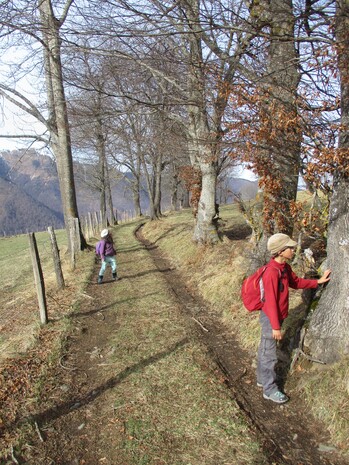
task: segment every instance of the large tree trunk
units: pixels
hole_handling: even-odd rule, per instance
[[[271,0],[267,7],[267,17],[270,24],[270,44],[268,54],[268,63],[265,77],[261,91],[260,132],[261,137],[260,141],[261,149],[257,162],[258,172],[264,192],[264,206],[266,233],[283,232],[291,235],[293,230],[293,221],[290,212],[291,202],[296,199],[300,164],[301,134],[297,109],[297,91],[299,80],[298,59],[294,44],[294,18],[291,0]]]
[[[308,333],[305,342],[314,357],[322,360],[327,363],[332,363],[349,354],[349,219],[349,73],[349,5],[347,0],[339,0],[337,3],[336,32],[338,63],[341,81],[341,127],[339,141],[339,157],[344,165],[334,179],[334,188],[330,206],[327,252],[328,256],[328,264],[332,271],[332,278],[322,296],[311,320]]]
[[[333,195],[331,201],[329,223],[327,253],[328,251],[328,265],[332,270],[331,280],[322,295],[318,305],[311,320],[305,343],[309,348],[313,357],[328,363],[332,363],[338,360],[344,355],[349,353],[349,270],[348,266],[349,260],[349,183],[348,179],[339,177],[335,183]]]
[[[105,170],[106,166],[105,161],[105,151],[104,140],[103,135],[99,132],[97,135],[97,141],[98,163],[98,176],[100,199],[100,211],[102,216],[101,218],[102,226],[104,229],[107,225],[106,210],[106,176]]]
[[[218,234],[216,224],[212,221],[215,215],[216,193],[216,169],[217,161],[215,157],[216,153],[212,139],[208,121],[205,90],[205,71],[203,65],[203,57],[201,41],[201,33],[199,9],[199,3],[195,0],[189,0],[186,12],[191,31],[188,37],[190,46],[189,81],[188,87],[189,97],[189,101],[194,102],[188,106],[189,121],[189,125],[187,134],[190,160],[193,168],[201,170],[202,178],[202,186],[201,193],[197,208],[196,220],[193,237],[196,242],[200,243],[215,244],[218,240]]]
[[[175,163],[172,163],[172,167],[173,173],[171,179],[171,196],[170,194],[171,202],[171,210],[173,211],[177,211],[178,209],[178,187],[180,182],[178,173],[177,168]]]
[[[39,8],[42,25],[42,31],[46,47],[44,51],[45,72],[46,78],[48,101],[50,114],[52,142],[52,149],[56,158],[64,219],[67,232],[68,244],[70,244],[70,235],[69,226],[70,218],[78,218],[78,213],[74,177],[70,135],[63,81],[60,44],[59,29],[62,23],[55,18],[50,0],[42,0],[39,4]],[[81,244],[83,250],[87,245],[82,233],[80,223],[79,228]]]
[[[106,192],[106,199],[107,211],[109,212],[107,215],[109,225],[113,225],[117,224],[117,220],[115,216],[113,203],[112,192],[110,182],[109,170],[108,163],[106,157],[105,158],[105,170]]]
[[[132,193],[133,195],[133,201],[136,217],[138,217],[142,216],[142,213],[140,201],[139,184],[138,182],[138,188],[133,189]]]
[[[156,214],[156,217],[159,218],[162,216],[161,207],[161,185],[162,173],[163,165],[162,161],[163,157],[161,153],[157,155],[155,164],[154,169],[154,206]]]
[[[143,213],[141,207],[141,198],[140,194],[141,190],[141,163],[139,157],[137,158],[136,173],[134,187],[134,192],[133,196],[134,202],[135,211],[137,216],[143,216]]]
[[[147,188],[149,200],[149,214],[150,220],[154,220],[158,219],[155,207],[154,200],[154,177],[151,176],[148,170],[144,155],[142,153],[141,155],[141,160],[146,181]]]
[[[206,163],[202,162],[199,164],[202,175],[202,186],[196,219],[196,222],[194,230],[194,240],[199,243],[210,244],[215,244],[218,240],[217,228],[212,221],[216,213],[215,205],[216,183],[216,170],[214,165],[210,162]]]

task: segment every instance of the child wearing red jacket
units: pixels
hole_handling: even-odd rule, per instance
[[[331,270],[326,270],[321,278],[317,280],[313,279],[304,279],[300,278],[293,272],[291,266],[286,262],[293,258],[295,246],[298,244],[285,234],[279,233],[270,237],[268,241],[267,247],[272,256],[263,275],[264,295],[264,300],[263,307],[260,313],[261,335],[261,339],[258,351],[257,372],[257,385],[263,388],[263,397],[279,404],[286,403],[289,399],[285,394],[280,391],[276,383],[276,379],[275,366],[277,362],[276,347],[277,341],[282,339],[281,327],[283,322],[288,315],[289,301],[289,287],[296,289],[315,288],[319,285],[329,281]]]

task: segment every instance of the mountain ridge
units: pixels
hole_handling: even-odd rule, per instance
[[[52,225],[57,229],[64,227],[61,199],[56,165],[53,159],[46,155],[39,154],[34,150],[0,151],[0,235],[10,235],[43,230]],[[93,189],[93,165],[76,162],[74,163],[76,193],[79,215],[83,216],[90,212],[99,211],[99,195],[97,189]],[[112,192],[114,209],[120,212],[134,210],[132,195],[127,179],[131,174],[121,173],[114,169],[111,173]],[[224,203],[234,201],[233,190],[239,192],[245,198],[253,198],[257,191],[257,183],[250,181],[231,177],[227,185],[227,195]],[[141,203],[142,211],[146,212],[148,205],[148,197],[144,188],[141,193]],[[168,209],[170,204],[170,193],[164,188],[163,197],[163,210]],[[88,181],[89,185],[84,181]]]

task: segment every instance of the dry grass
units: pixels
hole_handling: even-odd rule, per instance
[[[148,253],[134,238],[133,233],[136,223],[116,227],[119,269],[122,279],[109,290],[116,293],[111,298],[114,304],[108,306],[108,311],[117,314],[117,330],[111,330],[108,338],[103,340],[108,350],[104,360],[106,373],[108,377],[125,372],[129,373],[115,388],[109,390],[105,410],[97,411],[101,426],[97,436],[104,440],[110,462],[139,465],[213,465],[266,465],[268,461],[235,402],[231,399],[228,389],[216,376],[216,367],[207,356],[205,348],[190,335],[190,327],[183,319],[165,282],[153,263]],[[50,363],[56,364],[61,350],[60,341],[64,340],[69,329],[69,318],[63,318],[82,302],[86,276],[91,273],[93,253],[80,255],[78,271],[70,276],[68,289],[74,287],[74,292],[62,291],[67,297],[61,315],[58,307],[55,320],[39,333],[50,340],[38,352],[42,358],[35,377],[29,370],[29,365],[24,365],[18,376],[29,376],[35,383],[29,392],[26,378],[21,389],[26,393],[28,405],[15,397],[7,402],[7,411],[13,408],[13,415],[6,422],[25,414],[26,410],[40,404],[40,393],[46,377],[50,375]],[[17,454],[24,449],[29,434],[25,425],[11,439]],[[191,229],[179,222],[174,229],[161,232],[175,242]],[[112,406],[112,421],[107,424],[102,424]],[[160,234],[159,225],[152,222],[153,233]],[[91,431],[91,444],[96,442],[96,431]],[[181,249],[183,258],[189,250]],[[64,301],[56,296],[61,306]],[[180,232],[176,239],[175,229]],[[84,430],[86,435],[88,430],[87,424]],[[49,379],[45,383],[55,382]]]
[[[349,368],[348,359],[345,359],[340,362],[329,367],[316,366],[310,367],[304,362],[300,364],[299,369],[300,374],[297,389],[305,394],[311,409],[314,414],[327,425],[335,444],[336,444],[349,455],[348,445],[349,429]]]
[[[257,315],[248,313],[243,307],[240,297],[241,284],[247,269],[246,257],[251,247],[247,238],[230,240],[226,237],[214,248],[194,247],[192,240],[192,220],[187,212],[170,214],[166,219],[156,223],[148,223],[145,228],[145,235],[155,242],[180,269],[185,276],[189,285],[200,292],[203,298],[221,313],[225,322],[238,339],[243,347],[249,351],[253,357],[259,342],[259,327]],[[330,431],[333,441],[345,454],[349,454],[347,439],[349,435],[349,373],[347,360],[343,360],[340,364],[317,371],[318,365],[306,370],[299,366],[302,375],[299,381],[297,373],[289,375],[291,386],[295,383],[302,392],[309,407],[316,417],[322,420]],[[292,332],[296,321],[303,317],[300,292],[292,291],[290,301],[290,316],[285,323],[285,329]],[[227,231],[235,228],[239,230],[244,221],[234,206],[222,207],[220,215],[224,223],[223,229]],[[310,197],[308,193],[301,193],[300,201],[308,201]],[[173,231],[165,235],[164,231]]]
[[[192,234],[193,220],[189,210],[176,214],[168,214],[167,218],[154,223],[150,222],[145,225],[144,232],[148,239],[158,244],[174,265],[179,267],[186,277],[188,284],[199,291],[203,298],[217,310],[222,313],[226,322],[236,334],[244,348],[254,351],[257,345],[257,335],[259,328],[256,314],[250,314],[243,309],[240,298],[240,289],[243,279],[247,272],[247,266],[246,255],[251,247],[247,238],[230,240],[226,236],[222,236],[222,240],[216,247],[197,247],[192,240]],[[227,206],[220,209],[220,215],[223,220],[222,229],[228,233],[235,228],[245,234],[243,227],[245,223],[236,206]]]
[[[122,322],[112,342],[116,355],[112,361],[116,371],[163,352],[168,354],[154,363],[133,372],[115,393],[114,404],[125,433],[120,449],[127,463],[147,464],[174,463],[178,465],[219,463],[223,465],[263,463],[265,459],[234,404],[228,398],[224,387],[217,382],[203,347],[195,343],[176,345],[185,338],[187,329],[178,317],[174,307],[169,303],[170,299],[148,256],[131,235],[136,223],[117,227],[118,242],[121,246],[119,266],[128,272],[132,279],[118,282],[118,290],[128,297],[116,308]],[[196,247],[192,241],[193,220],[189,211],[169,215],[161,221],[147,223],[144,231],[148,239],[156,243],[182,271],[187,277],[188,285],[196,289],[217,310],[221,312],[227,324],[240,340],[242,345],[254,354],[259,338],[259,327],[256,315],[247,314],[240,301],[240,286],[246,271],[245,255],[249,248],[248,238],[223,239],[215,248]],[[25,258],[27,251],[27,238],[0,239],[0,272],[5,287],[1,302],[3,326],[0,357],[15,353],[15,348],[23,351],[35,342],[39,329],[37,318],[37,306],[29,257],[21,261],[21,271],[10,257],[14,249]],[[305,397],[311,410],[328,426],[334,441],[344,451],[348,451],[347,438],[349,434],[349,376],[347,360],[334,366],[317,371],[301,364],[294,378]],[[74,308],[83,297],[83,291],[93,266],[94,253],[83,253],[79,259],[78,268],[74,274],[69,271],[68,263],[64,263],[67,289],[59,294],[54,289],[54,277],[48,256],[45,264],[48,292],[49,316],[57,322]],[[220,209],[226,231],[236,228],[242,232],[244,222],[235,207],[229,206]],[[66,330],[55,323],[55,338],[59,339]],[[45,232],[42,243],[38,240],[41,253],[47,252]],[[293,309],[300,303],[297,293],[290,304]],[[141,281],[137,277],[148,277]]]
[[[8,358],[25,352],[34,344],[40,328],[39,312],[28,239],[27,235],[19,235],[8,238],[0,238],[0,280],[3,286],[0,301],[1,336],[0,341],[0,363]],[[62,268],[67,288],[61,292],[57,291],[56,281],[51,251],[49,234],[45,232],[35,233],[44,278],[47,302],[48,316],[51,320],[59,317],[70,309],[79,298],[80,293],[83,288],[91,269],[94,258],[93,253],[86,252],[81,254],[75,271],[70,270],[70,260],[66,253],[67,248],[66,243],[65,231],[61,230],[56,233],[62,264]]]
[[[125,438],[118,454],[127,463],[143,464],[210,465],[214,463],[225,465],[266,463],[264,455],[244,420],[237,405],[231,400],[225,385],[220,383],[214,373],[215,367],[208,358],[204,347],[190,336],[190,329],[184,321],[168,289],[167,283],[159,274],[147,252],[138,246],[134,239],[130,240],[130,226],[118,229],[118,265],[126,276],[118,284],[118,293],[128,298],[117,306],[119,327],[110,343],[114,350],[113,371],[119,372],[127,367],[140,366],[137,370],[122,383],[114,393],[114,400],[118,421],[125,426]],[[167,220],[147,226],[153,236],[161,236],[179,245],[190,229],[181,222],[174,221],[169,228],[163,227]],[[155,356],[158,360],[153,363],[146,363]]]

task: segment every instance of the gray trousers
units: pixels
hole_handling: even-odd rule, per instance
[[[272,336],[272,328],[269,319],[265,313],[261,309],[260,313],[261,337],[260,344],[258,349],[257,372],[257,382],[262,384],[264,393],[268,396],[279,390],[279,389],[276,383],[276,377],[275,368],[277,361],[277,351],[276,353],[277,341]]]

